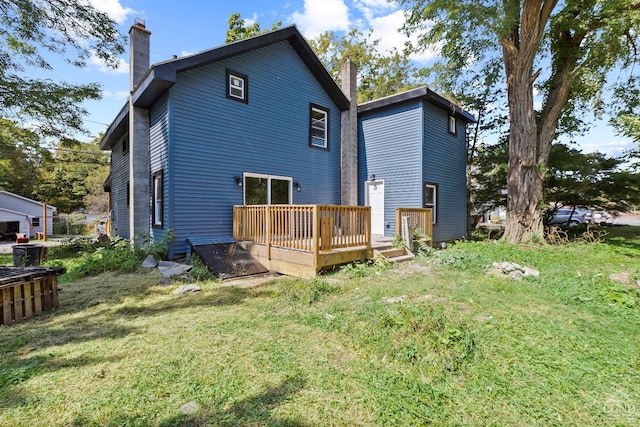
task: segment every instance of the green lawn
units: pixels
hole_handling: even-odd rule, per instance
[[[101,275],[63,283],[59,309],[22,324],[0,328],[0,426],[102,426],[265,425],[269,426],[364,425],[640,425],[640,228],[614,227],[604,243],[519,247],[491,242],[465,242],[426,258],[395,266],[356,266],[309,281],[280,277],[254,287],[232,286],[213,281],[201,282],[202,292],[177,297],[171,292],[182,283],[161,287],[156,272]],[[492,261],[513,261],[539,270],[541,276],[518,281],[485,274]]]

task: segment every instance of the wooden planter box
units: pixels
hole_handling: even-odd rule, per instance
[[[67,271],[62,267],[0,267],[0,324],[9,325],[20,322],[40,313],[59,306],[57,276]]]

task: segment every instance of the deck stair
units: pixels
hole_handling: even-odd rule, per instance
[[[394,247],[391,245],[385,245],[372,248],[374,256],[380,255],[386,258],[391,262],[398,262],[407,261],[412,259],[416,256],[405,247]]]

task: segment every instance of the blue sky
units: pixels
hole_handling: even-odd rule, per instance
[[[397,30],[403,23],[402,11],[393,3],[386,0],[243,0],[237,1],[205,0],[160,1],[156,0],[89,0],[98,8],[106,12],[119,23],[119,30],[126,35],[135,18],[139,17],[145,19],[147,29],[151,31],[151,62],[155,63],[169,59],[174,55],[182,56],[211,48],[223,44],[227,28],[227,21],[233,12],[238,12],[248,22],[259,22],[264,28],[279,20],[285,25],[295,24],[306,38],[313,38],[325,31],[347,31],[355,26],[362,31],[373,29],[375,38],[381,39],[381,48],[401,47],[406,40]],[[101,82],[104,97],[100,101],[85,103],[90,114],[85,124],[94,136],[105,130],[125,102],[128,90],[128,52],[122,56],[122,66],[117,70],[107,69],[95,61],[83,69],[72,68],[56,61],[56,67],[51,75],[39,72],[37,76],[72,82]],[[588,135],[579,139],[580,148],[585,152],[599,151],[609,154],[619,154],[626,148],[631,148],[635,145],[629,140],[617,135],[604,121],[594,125]],[[432,58],[428,53],[414,59],[422,64],[427,64]]]

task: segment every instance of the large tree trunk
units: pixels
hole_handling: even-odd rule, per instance
[[[503,240],[514,243],[523,242],[529,242],[543,235],[543,227],[541,209],[543,190],[544,169],[539,163],[539,144],[535,113],[533,106],[533,91],[531,81],[531,73],[526,65],[519,61],[506,67],[511,71],[508,76],[508,87],[510,114],[509,160],[508,165],[507,188],[507,208],[506,227]]]
[[[506,76],[510,119],[509,155],[507,185],[507,214],[504,241],[514,243],[526,243],[543,238],[544,229],[542,219],[543,185],[545,170],[558,119],[568,95],[568,80],[563,78],[553,79],[554,85],[548,96],[539,123],[536,117],[533,100],[533,85],[538,75],[533,69],[535,57],[547,20],[558,1],[525,0],[520,9],[520,3],[515,0],[508,0],[507,5],[511,1],[512,10],[521,10],[521,15],[514,21],[511,31],[501,39]],[[553,76],[558,77],[557,73],[552,72]]]

